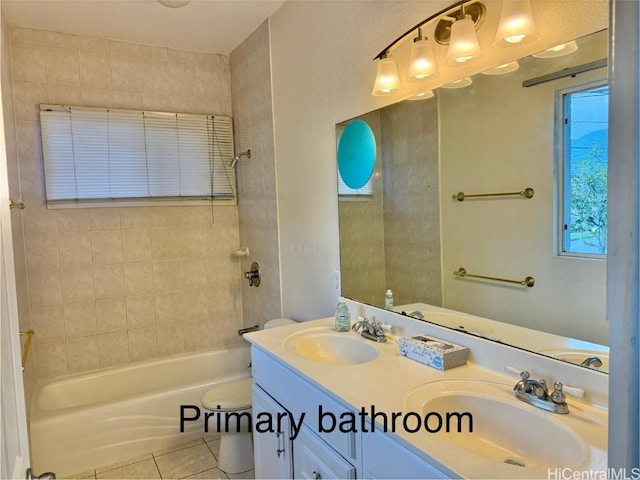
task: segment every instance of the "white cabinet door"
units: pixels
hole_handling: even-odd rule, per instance
[[[252,390],[252,409],[254,421],[253,437],[254,445],[255,474],[257,479],[287,479],[292,478],[292,451],[290,437],[290,424],[287,415],[283,415],[287,411],[258,386],[254,383]],[[257,415],[263,412],[270,414],[272,419],[282,418],[282,423],[272,432],[258,433],[255,427]]]
[[[307,426],[303,425],[299,435],[294,444],[294,478],[299,479],[311,479],[315,480],[326,479],[356,479],[356,469],[338,453],[323,441]]]

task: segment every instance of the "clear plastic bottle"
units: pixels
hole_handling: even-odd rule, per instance
[[[335,313],[335,330],[339,332],[346,332],[350,330],[351,326],[350,313],[346,304],[343,297],[340,297],[337,306]]]
[[[389,310],[393,310],[394,305],[393,294],[391,289],[387,289],[386,293],[385,294],[385,309]]]

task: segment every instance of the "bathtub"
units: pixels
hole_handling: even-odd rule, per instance
[[[199,405],[202,394],[214,384],[250,376],[250,350],[248,345],[228,348],[185,354],[67,377],[37,384],[32,399],[32,407],[29,419],[32,467],[36,472],[53,471],[60,477],[103,466],[209,435],[217,435],[215,425],[209,424],[210,434],[205,434],[203,421],[185,422],[184,433],[180,432],[180,405]],[[189,410],[187,415],[192,416],[195,411]]]

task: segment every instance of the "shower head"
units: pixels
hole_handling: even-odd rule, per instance
[[[250,159],[251,157],[251,151],[249,148],[247,151],[237,154],[233,159],[230,164],[230,167],[233,168],[236,164],[240,157],[245,156]]]

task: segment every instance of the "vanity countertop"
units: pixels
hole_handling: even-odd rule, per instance
[[[402,356],[398,352],[398,338],[390,333],[385,344],[362,339],[381,352],[375,360],[357,364],[345,365],[321,364],[297,355],[285,346],[285,340],[304,331],[350,336],[361,339],[360,335],[353,331],[337,334],[333,328],[333,317],[245,334],[245,338],[254,346],[268,353],[316,386],[340,400],[355,412],[364,408],[368,413],[374,405],[376,412],[400,412],[407,413],[405,401],[410,392],[428,383],[447,380],[476,381],[491,384],[510,395],[516,408],[528,408],[536,420],[536,436],[553,435],[554,429],[547,430],[546,418],[563,431],[580,431],[578,442],[586,453],[576,465],[549,465],[534,461],[526,468],[489,460],[466,450],[462,450],[423,430],[412,434],[401,427],[390,434],[408,448],[423,456],[431,463],[448,473],[466,478],[549,478],[548,468],[567,468],[584,471],[605,471],[607,466],[607,411],[603,409],[572,397],[567,399],[571,412],[567,415],[556,415],[528,405],[514,398],[511,391],[518,379],[485,367],[471,360],[466,365],[445,371],[435,369]],[[450,433],[449,435],[473,435],[473,433]],[[526,429],[522,429],[521,435],[529,435]],[[517,417],[512,428],[518,429]],[[473,404],[468,410],[473,416]]]

